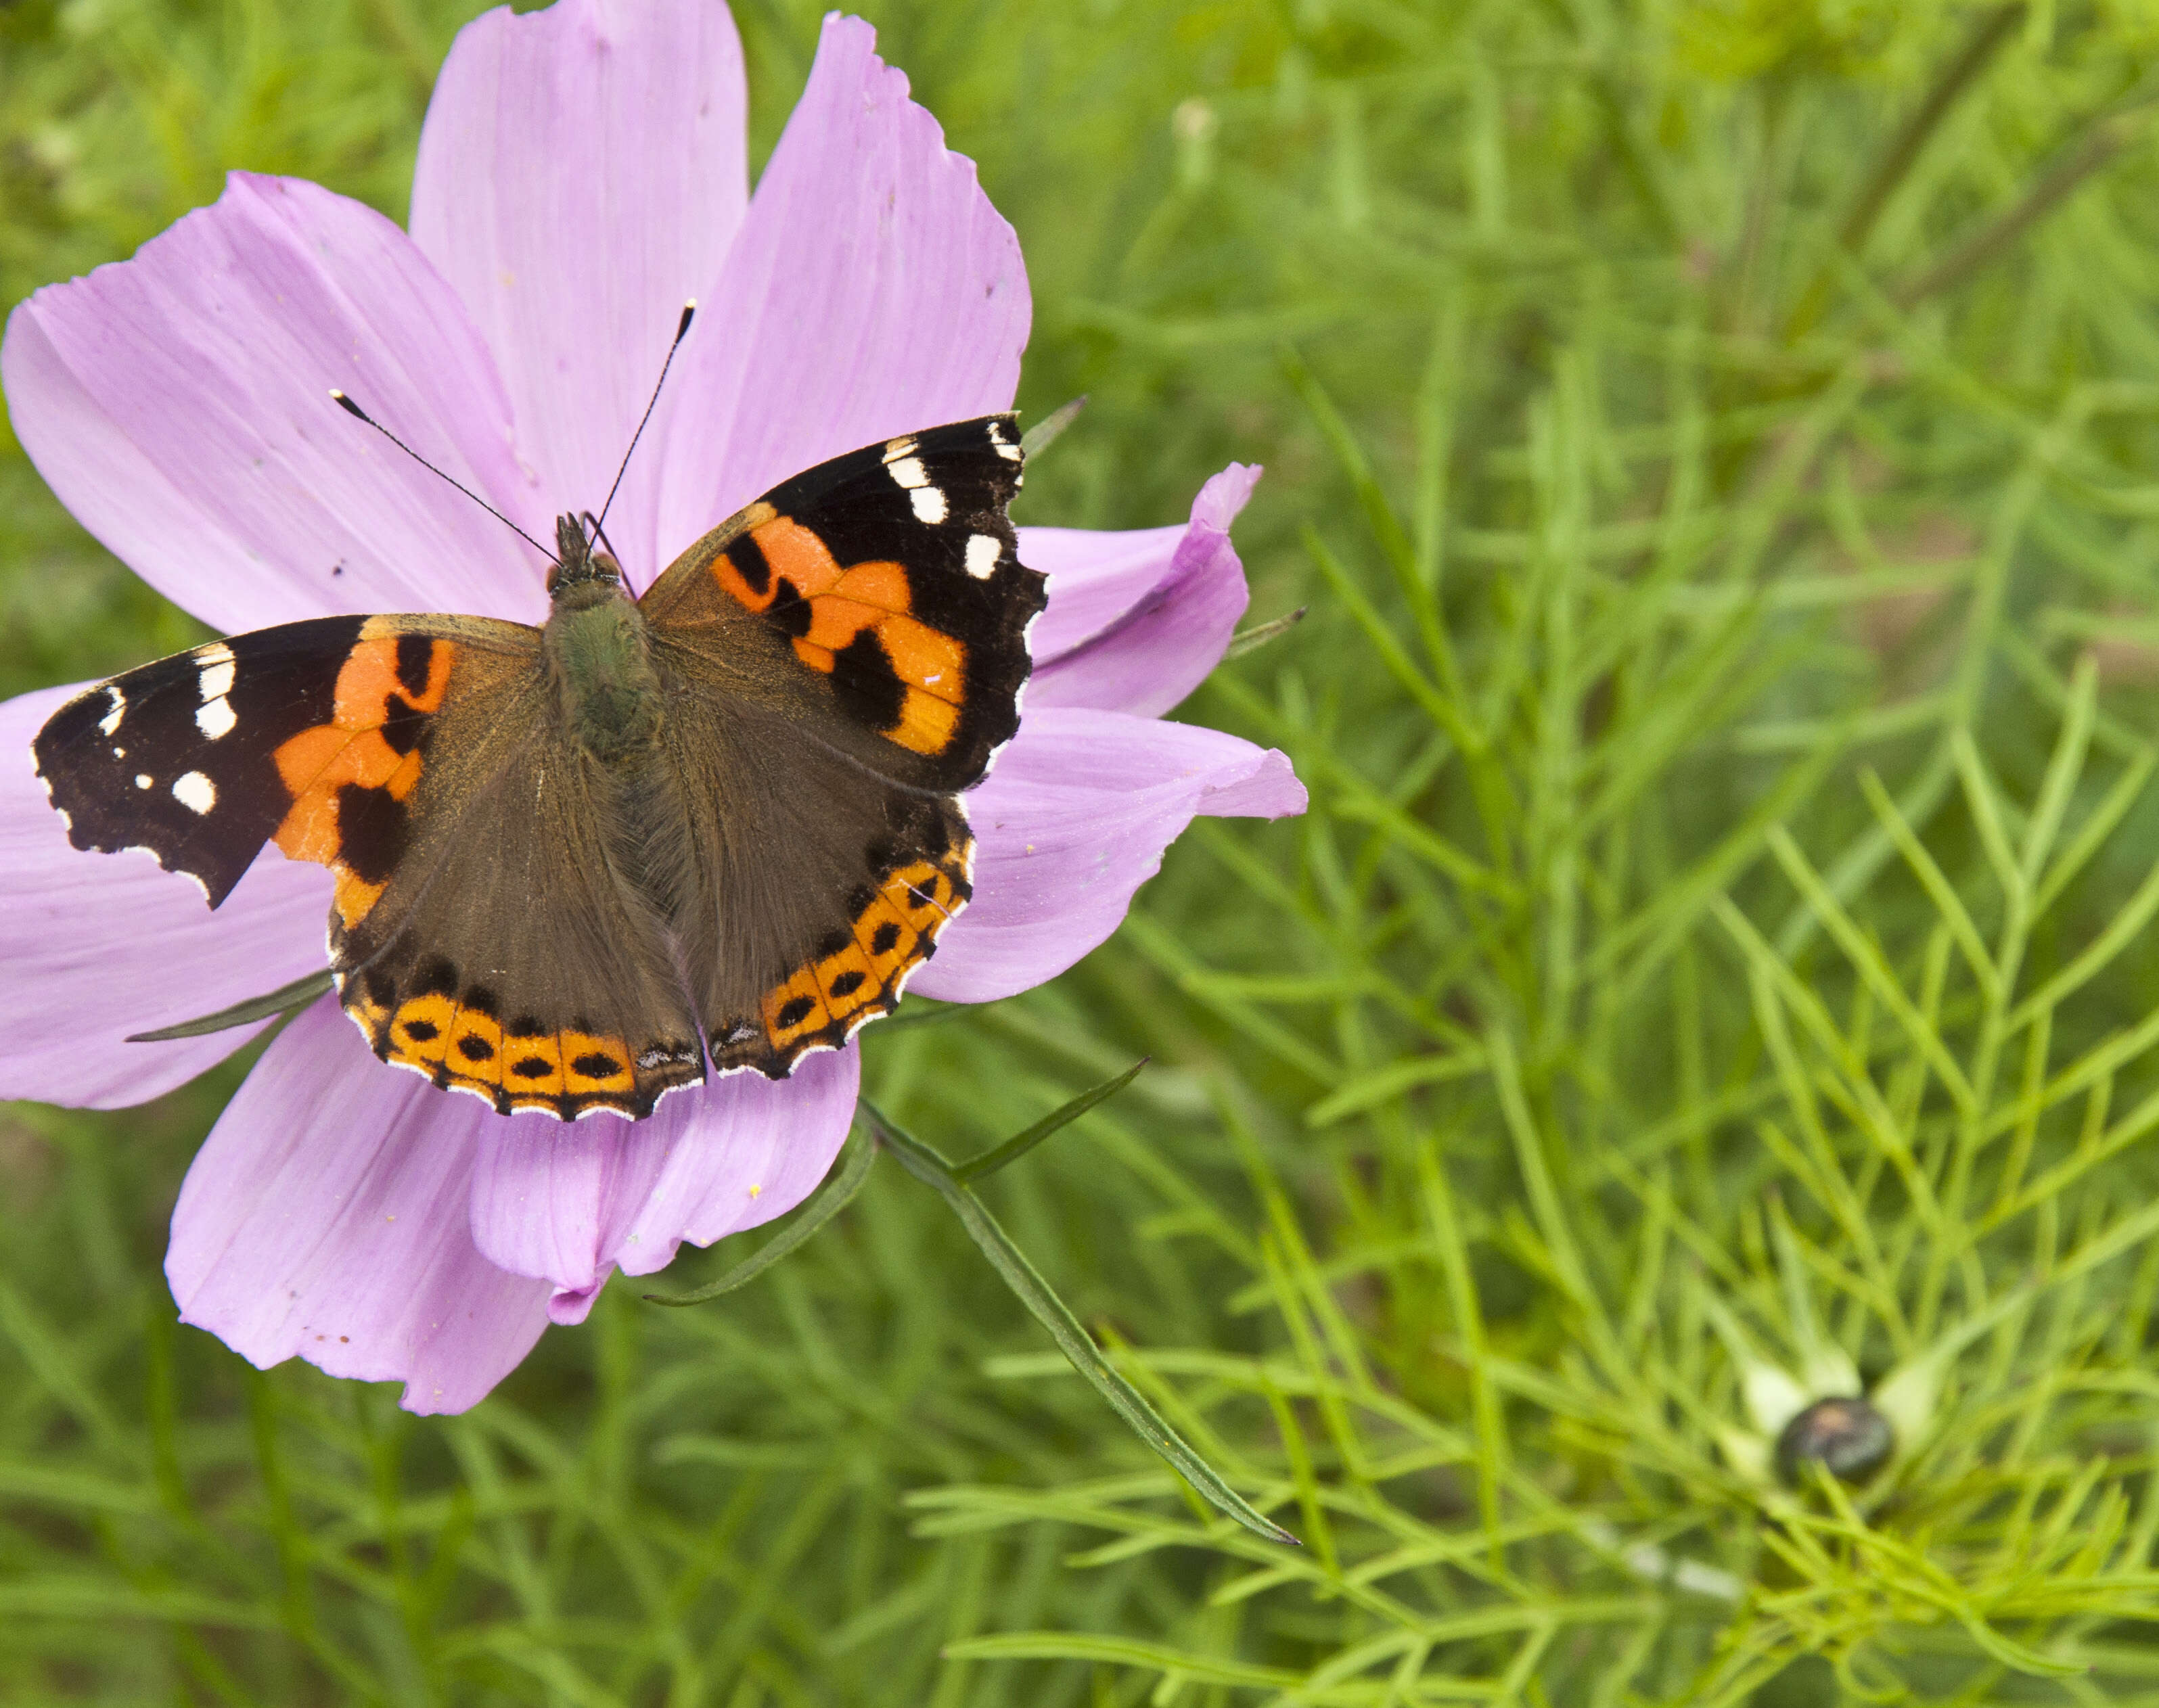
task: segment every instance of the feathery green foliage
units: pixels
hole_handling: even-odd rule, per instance
[[[470,1416],[422,1421],[298,1366],[259,1374],[173,1317],[158,1265],[179,1175],[244,1063],[140,1111],[0,1115],[0,1701],[546,1705],[1320,1705],[2157,1701],[2159,1130],[2159,701],[2158,12],[2146,0],[1986,6],[1859,0],[1095,0],[895,3],[867,9],[1025,243],[1038,307],[1022,405],[1092,400],[1030,479],[1022,520],[1120,527],[1176,520],[1199,480],[1232,456],[1270,466],[1240,534],[1261,623],[1309,610],[1224,665],[1187,712],[1287,749],[1314,794],[1304,821],[1197,826],[1115,941],[1051,988],[864,1034],[872,1096],[946,1154],[985,1152],[1145,1053],[1146,1075],[988,1180],[979,1198],[1173,1431],[1306,1546],[1272,1545],[1204,1504],[1077,1379],[933,1192],[886,1167],[813,1240],[723,1299],[664,1312],[619,1284]],[[432,71],[466,10],[407,0],[18,0],[0,11],[0,298],[127,253],[241,167],[302,173],[400,215]],[[94,676],[197,638],[75,529],[10,443],[0,462],[0,688]],[[1773,1436],[1795,1402],[1862,1382],[1899,1429],[1896,1457],[1866,1486],[1778,1478]],[[761,154],[806,73],[818,6],[742,0]],[[721,1277],[785,1228],[679,1263],[667,1291]]]

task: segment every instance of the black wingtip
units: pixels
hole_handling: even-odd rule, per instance
[[[680,316],[675,342],[679,344],[689,329],[697,308],[696,301],[693,298],[686,301]]]
[[[341,389],[331,388],[329,395],[339,406],[355,417],[370,425],[374,425],[370,417],[348,396]]]

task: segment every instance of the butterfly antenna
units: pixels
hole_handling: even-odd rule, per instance
[[[375,420],[342,390],[332,387],[329,396],[346,412],[380,433],[410,457],[459,490],[538,550],[552,563],[559,563],[554,554],[520,526],[477,494],[423,457]]]
[[[689,330],[697,306],[693,298],[686,302],[678,323],[677,329],[647,406],[608,495],[593,525],[597,536],[622,481],[629,460],[654,411],[675,354]]]
[[[609,554],[619,559],[619,554],[609,538],[606,536],[598,519],[588,510],[582,513],[580,520],[591,530],[590,538],[605,546]]]

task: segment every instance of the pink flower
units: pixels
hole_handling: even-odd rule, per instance
[[[562,0],[543,13],[489,13],[461,33],[443,68],[421,139],[411,231],[309,183],[244,174],[127,261],[39,292],[10,318],[0,360],[13,427],[41,473],[87,528],[169,598],[229,633],[330,613],[435,609],[541,621],[546,603],[531,553],[486,514],[328,406],[338,385],[534,535],[604,494],[686,297],[704,307],[608,521],[629,577],[639,587],[691,539],[780,479],[860,444],[1010,406],[1031,311],[1017,241],[858,19],[829,18],[807,88],[753,197],[747,193],[741,50],[719,0]],[[855,1049],[810,1057],[784,1083],[743,1074],[669,1099],[645,1122],[505,1117],[379,1064],[328,996],[281,1033],[219,1121],[182,1188],[166,1269],[184,1316],[265,1368],[298,1353],[337,1376],[401,1379],[411,1410],[468,1408],[517,1364],[548,1323],[580,1321],[611,1270],[635,1274],[793,1208],[825,1175],[849,1128],[859,1077]],[[1286,758],[1212,730],[1159,721],[1218,661],[1247,595],[1227,531],[1259,472],[1235,465],[1207,484],[1187,525],[1121,535],[1023,529],[1022,556],[1051,576],[1023,730],[968,803],[979,841],[974,901],[912,988],[945,1000],[989,1001],[1054,976],[1103,940],[1195,813],[1281,815],[1305,804]],[[267,851],[218,912],[146,856],[76,853],[32,772],[28,741],[68,688],[0,705],[0,1095],[109,1108],[142,1101],[191,1078],[246,1040],[253,1028],[156,1045],[122,1039],[226,1007],[322,967],[329,875]]]

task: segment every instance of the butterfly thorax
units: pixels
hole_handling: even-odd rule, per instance
[[[542,649],[566,729],[579,748],[602,763],[619,763],[647,750],[659,738],[663,686],[652,663],[646,619],[622,587],[619,567],[609,556],[585,548],[582,530],[567,515],[557,530],[563,557],[550,583],[552,608],[543,630]]]

